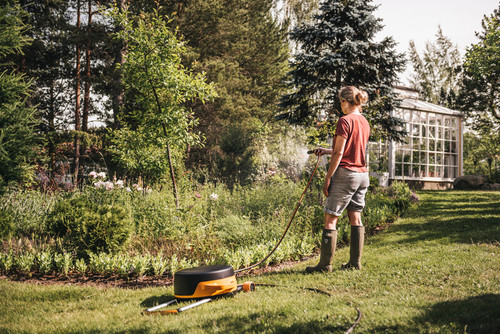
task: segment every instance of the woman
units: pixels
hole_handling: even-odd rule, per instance
[[[364,239],[364,227],[361,220],[361,213],[365,204],[365,196],[369,183],[369,178],[365,158],[365,153],[370,133],[370,127],[365,117],[361,114],[362,106],[368,99],[367,93],[352,86],[342,88],[339,92],[339,97],[344,115],[338,121],[333,142],[332,149],[316,148],[315,155],[331,154],[331,158],[323,189],[326,199],[324,208],[325,216],[321,247],[321,255],[318,265],[314,267],[307,267],[306,272],[326,271],[331,272],[332,268],[331,262],[335,252],[337,239],[337,233],[336,226],[339,218],[344,210],[347,209],[351,230],[350,259],[348,263],[343,264],[341,268],[345,269],[352,268],[361,269],[361,258]]]

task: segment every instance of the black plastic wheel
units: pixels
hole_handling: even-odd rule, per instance
[[[189,296],[193,295],[197,287],[200,282],[222,279],[234,276],[234,271],[232,267],[227,265],[212,265],[210,266],[204,266],[180,270],[174,274],[174,294],[177,296]]]

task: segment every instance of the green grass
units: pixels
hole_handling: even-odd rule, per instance
[[[136,289],[102,288],[55,285],[47,286],[0,280],[0,332],[17,333],[183,333],[218,332],[320,333],[329,332],[343,333],[356,319],[355,307],[359,307],[365,315],[354,331],[360,333],[500,333],[500,253],[498,248],[500,236],[500,192],[454,192],[423,192],[419,194],[422,202],[419,208],[409,212],[386,230],[368,239],[365,246],[363,260],[364,268],[360,271],[336,271],[330,274],[302,274],[305,267],[317,261],[313,259],[281,271],[254,277],[240,277],[239,282],[247,280],[264,283],[282,284],[289,287],[258,287],[254,293],[241,293],[233,297],[220,299],[176,316],[142,316],[140,311],[172,298],[173,287]],[[336,266],[348,259],[348,247],[338,250],[335,259]],[[297,287],[314,287],[329,291],[333,297],[299,289]]]

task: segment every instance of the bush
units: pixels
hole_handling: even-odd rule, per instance
[[[98,205],[94,202],[89,201],[85,196],[75,195],[75,197],[66,198],[57,203],[49,216],[48,221],[49,230],[57,237],[61,237],[68,248],[75,251],[80,255],[86,255],[90,252],[115,252],[121,249],[130,238],[132,231],[132,222],[130,210],[123,206],[115,204],[102,204]]]
[[[395,212],[398,215],[402,214],[405,211],[410,207],[411,203],[412,196],[412,192],[408,185],[404,182],[398,181],[394,181],[391,185],[388,190],[388,194],[393,198],[393,204]]]
[[[10,210],[6,209],[0,209],[0,240],[9,238],[12,234],[14,230],[14,219],[13,215]]]

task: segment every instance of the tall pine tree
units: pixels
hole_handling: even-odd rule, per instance
[[[199,123],[197,129],[206,138],[204,147],[192,147],[189,158],[191,165],[205,165],[217,176],[231,183],[237,181],[244,182],[252,171],[252,148],[255,144],[254,138],[272,122],[277,110],[277,102],[284,91],[282,81],[288,69],[287,59],[288,53],[285,28],[279,26],[272,14],[274,0],[202,0],[198,1],[179,1],[170,10],[175,13],[173,24],[179,27],[179,34],[183,35],[189,49],[186,59],[187,66],[206,73],[207,79],[215,84],[218,96],[212,103],[191,105]]]
[[[404,69],[404,55],[396,52],[393,37],[387,37],[380,41],[375,41],[375,36],[382,28],[381,20],[372,15],[377,8],[370,0],[329,0],[322,3],[313,22],[300,25],[291,31],[290,38],[298,43],[299,49],[291,63],[292,68],[289,83],[294,89],[282,98],[281,105],[289,111],[281,116],[292,122],[303,124],[311,124],[320,117],[328,119],[331,124],[341,115],[340,103],[337,96],[339,90],[342,86],[355,85],[367,91],[372,102],[371,107],[365,108],[365,114],[374,129],[373,133],[389,138],[401,139],[403,133],[397,130],[400,121],[390,116],[390,112],[396,107],[398,102],[393,87],[397,80],[398,73]]]
[[[415,72],[410,80],[410,84],[420,92],[422,98],[430,102],[440,104],[448,107],[452,107],[457,93],[461,68],[460,54],[457,48],[448,37],[443,34],[441,27],[438,27],[435,42],[427,42],[424,50],[422,56],[419,55],[414,41],[410,41],[410,45],[409,56]]]

